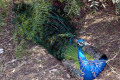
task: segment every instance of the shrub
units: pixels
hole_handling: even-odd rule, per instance
[[[0,0],[0,10],[2,10],[2,14],[3,16],[7,16],[7,9],[6,9],[9,3],[9,1],[5,0]]]
[[[30,42],[37,43],[44,46],[49,52],[50,53],[58,59],[60,59],[60,61],[63,57],[62,53],[64,52],[65,48],[69,41],[69,37],[72,37],[70,36],[75,35],[75,32],[71,29],[66,20],[62,18],[59,14],[59,12],[55,12],[55,10],[53,10],[51,5],[49,1],[41,0],[36,0],[38,1],[33,1],[32,4],[26,4],[22,3],[15,5],[14,10],[16,14],[16,17],[13,21],[14,24],[15,22],[15,35],[19,37],[17,41],[20,41],[22,39],[26,40]],[[15,44],[19,44],[22,42],[19,42]],[[23,42],[22,44],[24,44]],[[21,47],[20,49],[22,49]]]
[[[66,12],[69,17],[77,16],[81,16],[80,13],[80,9],[84,7],[85,7],[85,2],[84,4],[83,0],[58,0],[61,2],[66,2],[65,9],[64,7],[64,12]]]
[[[22,48],[19,48],[21,45],[21,47],[24,46],[23,43],[24,45],[26,40],[32,42],[36,43],[37,42],[36,39],[37,35],[39,38],[39,42],[43,41],[43,29],[44,25],[48,20],[47,16],[50,14],[48,13],[50,9],[47,7],[50,7],[49,2],[45,2],[44,0],[38,0],[36,1],[35,1],[30,4],[26,4],[22,2],[17,4],[14,4],[13,11],[15,12],[16,16],[17,17],[13,19],[13,23],[15,24],[14,41],[15,41],[16,47],[19,47],[16,49],[16,54],[18,55],[17,52],[18,54],[19,52],[19,56],[18,57],[20,56],[20,54],[23,54]],[[22,50],[17,50],[20,49]]]
[[[5,24],[4,18],[7,16],[7,7],[9,2],[5,0],[0,0],[0,32],[1,30],[1,26],[2,28]]]

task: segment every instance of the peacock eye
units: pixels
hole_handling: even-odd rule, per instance
[[[77,43],[80,45],[81,45],[84,43],[82,42]]]
[[[84,72],[81,72],[81,75],[84,75]]]

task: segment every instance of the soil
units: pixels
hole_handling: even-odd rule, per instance
[[[32,44],[27,44],[29,45],[27,51],[29,55],[21,57],[23,58],[21,59],[17,59],[15,52],[15,44],[13,40],[14,36],[13,37],[14,25],[12,24],[12,20],[15,16],[12,10],[12,4],[10,4],[8,10],[7,8],[8,14],[8,16],[4,19],[5,21],[5,26],[0,29],[2,29],[0,33],[0,49],[3,49],[4,51],[4,52],[0,54],[0,80],[76,80],[76,78],[71,77],[64,67],[63,67],[62,63],[52,56],[53,55],[48,54],[47,50],[42,47],[43,46]],[[1,9],[0,11],[2,11]]]
[[[28,49],[30,55],[28,56],[23,56],[22,59],[18,60],[15,56],[15,46],[13,41],[13,37],[12,33],[13,33],[14,26],[12,23],[12,19],[15,17],[11,9],[12,6],[11,5],[8,9],[8,15],[5,19],[5,25],[0,33],[0,48],[2,48],[4,49],[4,53],[1,53],[0,56],[0,80],[77,80],[77,79],[69,75],[69,74],[63,66],[61,62],[55,59],[52,55],[48,54],[47,50],[43,48],[43,47],[39,45],[31,44],[31,45]],[[97,80],[120,80],[120,37],[120,20],[119,16],[114,15],[112,12],[105,10],[107,11],[103,11],[97,12],[93,14],[87,14],[83,19],[79,20],[78,19],[74,19],[74,23],[77,23],[75,27],[79,38],[85,39],[87,42],[96,47],[102,52],[106,54],[108,56],[109,60],[108,64],[102,72],[96,79]]]
[[[115,12],[113,8],[111,6],[111,9],[109,8],[96,13],[92,14],[91,13],[86,15],[85,16],[84,18],[79,20],[77,19],[76,19],[72,22],[77,23],[79,23],[75,25],[77,26],[75,26],[78,37],[79,38],[81,38],[88,42],[90,44],[97,48],[98,50],[107,55],[109,60],[108,61],[107,65],[104,69],[104,71],[95,79],[108,80],[120,80],[120,61],[119,63],[120,59],[120,16],[116,16],[113,12]]]

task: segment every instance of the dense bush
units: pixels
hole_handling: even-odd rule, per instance
[[[8,2],[5,0],[0,0],[0,32],[1,30],[1,26],[2,28],[5,24],[4,18],[7,16],[7,10]]]
[[[15,12],[16,16],[15,20],[14,18],[13,21],[13,22],[15,25],[14,39],[16,46],[17,50],[16,48],[16,55],[18,52],[18,55],[22,55],[21,54],[23,50],[22,47],[20,49],[19,46],[25,46],[24,45],[24,43],[26,40],[36,43],[36,37],[39,38],[39,42],[43,41],[43,31],[44,23],[45,25],[47,21],[48,22],[47,16],[50,14],[48,13],[50,9],[49,10],[50,5],[49,2],[46,1],[46,2],[43,0],[37,0],[37,1],[30,3],[32,4],[28,4],[22,3],[14,4],[13,11]]]
[[[2,15],[5,16],[7,16],[7,9],[6,9],[8,5],[9,1],[5,0],[0,0],[0,10],[2,11]]]
[[[20,41],[22,38],[22,42],[16,43],[17,44],[23,43],[20,45],[23,45],[25,41],[23,40],[28,40],[26,41],[37,43],[44,46],[49,52],[50,53],[58,59],[60,59],[60,61],[63,57],[62,53],[64,52],[66,46],[69,42],[69,38],[75,34],[74,30],[72,30],[68,24],[68,22],[64,19],[62,17],[59,13],[54,10],[55,8],[52,7],[49,1],[41,0],[39,0],[32,2],[32,4],[26,4],[22,3],[18,4],[15,4],[13,10],[14,10],[16,14],[16,18],[13,21],[13,22],[16,26],[15,27],[15,36],[19,37],[17,38],[18,40],[16,41]],[[15,49],[22,52],[23,49],[21,48],[17,49]],[[20,53],[19,51],[18,54]]]
[[[66,12],[68,16],[72,17],[75,16],[81,16],[80,13],[80,9],[84,7],[85,7],[85,2],[84,4],[83,0],[57,0],[60,1],[62,3],[63,2],[67,3],[66,4],[64,8],[64,12]]]

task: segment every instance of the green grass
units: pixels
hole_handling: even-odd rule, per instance
[[[14,38],[15,47],[16,45],[15,52],[16,54],[14,55],[18,58],[16,59],[20,59],[18,60],[22,59],[22,57],[26,52],[25,53],[25,48],[26,44],[25,46],[25,41],[26,40],[22,39],[19,44],[17,39],[16,41]],[[15,36],[15,35],[14,34],[14,36]]]
[[[7,9],[6,8],[8,7],[9,1],[5,0],[0,0],[0,8],[2,9],[2,13],[5,15],[2,16],[6,17],[7,15]]]
[[[63,12],[66,12],[68,16],[72,18],[72,17],[81,16],[79,12],[81,11],[79,10],[85,7],[85,3],[81,0],[57,0],[60,1],[62,3],[63,2],[67,3],[66,4],[63,10],[65,11]]]
[[[3,14],[2,15],[0,11],[0,31],[1,33],[1,29],[4,25]]]
[[[4,19],[7,15],[7,7],[9,2],[5,0],[0,0],[0,33],[2,29],[3,26],[4,28],[5,23]]]

